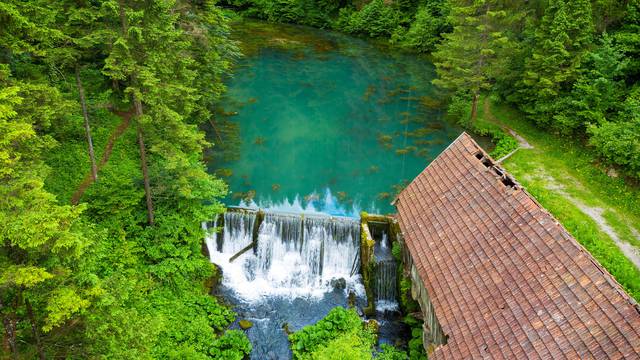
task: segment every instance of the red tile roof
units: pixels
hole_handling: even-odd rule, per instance
[[[568,358],[640,358],[640,308],[612,277],[564,228],[503,170],[496,165],[468,134],[464,133],[443,152],[399,195],[396,203],[399,224],[416,267],[427,290],[443,331],[448,337],[448,343],[435,349],[430,359],[486,358],[543,358],[547,359]],[[477,157],[483,157],[492,162],[488,167]]]

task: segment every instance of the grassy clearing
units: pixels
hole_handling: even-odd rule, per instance
[[[564,225],[567,229],[622,285],[632,297],[640,301],[640,271],[622,252],[611,237],[604,233],[595,220],[583,212],[570,199],[574,199],[590,207],[598,207],[604,209],[603,215],[608,224],[615,230],[620,239],[640,248],[640,240],[635,235],[632,227],[640,225],[640,192],[637,185],[625,183],[624,179],[611,177],[606,174],[606,170],[599,164],[591,151],[577,140],[560,138],[539,129],[524,119],[522,114],[506,105],[492,103],[490,110],[493,116],[485,116],[484,111],[479,111],[478,115],[486,121],[490,118],[496,119],[503,125],[510,127],[527,140],[535,148],[531,149],[521,149],[503,163],[504,167],[548,210]]]

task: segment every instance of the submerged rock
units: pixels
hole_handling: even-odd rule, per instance
[[[238,323],[241,329],[246,330],[252,327],[253,325],[254,324],[250,321],[243,319],[244,320],[240,320],[239,323]]]
[[[341,290],[346,288],[346,280],[343,278],[336,278],[338,279],[333,279],[330,281],[330,285],[335,289],[341,289]]]
[[[348,296],[348,307],[351,308],[355,307],[356,303],[356,295],[354,291],[349,291]],[[357,310],[360,312],[360,309]]]
[[[283,331],[288,335],[292,334],[294,332],[289,329],[289,323],[285,322],[282,326]]]

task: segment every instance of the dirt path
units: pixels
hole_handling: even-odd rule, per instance
[[[491,122],[500,126],[510,134],[516,139],[518,143],[520,148],[527,149],[531,149],[534,147],[529,143],[521,136],[512,129],[507,126],[498,119],[491,111],[490,106],[490,102],[489,98],[485,98],[483,103],[483,107],[484,115],[486,116],[487,120]]]
[[[108,161],[113,150],[115,143],[126,130],[130,124],[130,120],[133,114],[133,110],[126,112],[115,112],[115,114],[121,117],[122,121],[112,133],[109,137],[101,158],[97,166],[98,174],[102,168]],[[94,181],[91,172],[89,171],[74,193],[71,198],[71,203],[76,206],[84,193]]]
[[[602,231],[610,237],[625,256],[640,270],[640,249],[632,244],[624,240],[622,236],[608,223],[603,214],[608,209],[598,206],[590,206],[566,191],[565,186],[559,182],[545,170],[543,163],[537,166],[538,175],[544,179],[546,184],[546,188],[559,194],[593,220]],[[507,126],[491,113],[489,98],[485,98],[483,104],[485,119],[499,126],[510,133],[519,143],[518,149],[533,149],[534,147],[512,129]],[[579,183],[578,180],[570,177],[566,177],[562,179],[564,184],[572,182]],[[640,235],[636,230],[631,227],[634,236],[640,240]],[[498,161],[499,162],[509,157],[515,150]]]
[[[640,249],[628,242],[623,240],[616,230],[609,224],[603,215],[606,209],[596,206],[591,206],[572,196],[566,191],[563,185],[557,182],[555,178],[545,173],[543,168],[538,168],[545,180],[547,184],[546,188],[555,192],[563,196],[568,201],[574,205],[582,212],[591,218],[597,224],[600,229],[610,237],[625,256],[640,270]],[[578,181],[575,179],[570,179],[570,181]],[[632,231],[637,232],[633,227]]]

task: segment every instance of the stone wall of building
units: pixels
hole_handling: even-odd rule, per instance
[[[447,338],[442,329],[439,323],[433,306],[430,299],[427,289],[425,288],[423,279],[421,279],[410,253],[403,239],[402,234],[398,231],[394,231],[396,240],[401,244],[404,269],[409,274],[411,282],[411,295],[413,299],[417,301],[420,306],[424,322],[423,325],[423,342],[426,352],[430,353],[433,349],[439,345],[446,344]],[[398,230],[400,228],[393,226]]]

